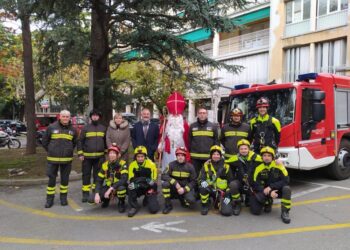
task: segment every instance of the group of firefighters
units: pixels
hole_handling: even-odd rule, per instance
[[[198,111],[197,122],[191,124],[189,132],[189,148],[181,147],[176,149],[176,160],[169,163],[161,175],[161,191],[165,200],[162,212],[167,215],[173,209],[172,200],[178,199],[182,207],[193,208],[199,198],[201,205],[201,215],[207,215],[211,205],[224,216],[239,215],[243,204],[250,208],[251,213],[257,215],[270,212],[275,198],[281,199],[281,218],[284,223],[290,223],[289,211],[291,207],[291,193],[288,172],[276,155],[280,137],[281,126],[279,120],[268,115],[269,99],[262,97],[256,103],[258,114],[247,124],[243,122],[243,111],[237,107],[230,111],[230,122],[223,127],[219,136],[217,126],[208,121],[207,110],[201,107]],[[129,165],[121,157],[121,149],[116,145],[110,146],[107,150],[107,160],[105,160],[105,127],[99,123],[101,116],[100,112],[93,110],[90,114],[91,123],[85,126],[81,132],[79,138],[69,122],[70,115],[68,111],[61,111],[60,120],[49,127],[43,139],[43,145],[48,152],[48,170],[49,182],[47,188],[47,197],[45,207],[50,208],[54,203],[55,187],[58,168],[61,174],[60,197],[61,205],[67,205],[68,182],[74,148],[77,143],[78,155],[83,161],[83,173],[82,202],[101,203],[101,207],[107,207],[111,200],[118,200],[117,206],[120,213],[126,212],[126,195],[129,204],[128,217],[134,216],[140,208],[137,199],[144,195],[142,205],[148,208],[150,213],[157,213],[160,209],[158,197],[158,169],[156,164],[147,157],[147,149],[143,146],[137,146],[134,150],[134,159]],[[94,181],[91,185],[91,172],[95,173],[93,177]]]

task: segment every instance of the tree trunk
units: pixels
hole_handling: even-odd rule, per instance
[[[35,101],[34,84],[33,69],[32,46],[30,24],[30,15],[21,15],[22,32],[23,50],[24,77],[25,81],[25,116],[27,123],[27,137],[26,154],[36,154],[36,138],[35,115]]]
[[[112,90],[108,57],[109,53],[108,30],[109,17],[105,7],[105,0],[92,0],[92,13],[91,36],[91,64],[93,68],[93,76],[94,92],[93,97],[94,103],[94,107],[100,110],[103,114],[102,121],[103,124],[108,125],[110,120],[112,117]]]

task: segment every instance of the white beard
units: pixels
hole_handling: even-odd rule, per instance
[[[165,130],[165,135],[169,137],[170,142],[170,146],[175,148],[179,147],[184,146],[184,142],[183,137],[184,129],[183,116],[181,115],[175,115],[169,114],[167,118],[167,122]]]

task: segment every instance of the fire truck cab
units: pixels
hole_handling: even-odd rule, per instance
[[[229,121],[229,112],[224,112],[233,108],[238,107],[242,109],[245,115],[244,118],[247,123],[257,114],[255,106],[256,100],[262,96],[267,97],[270,101],[270,105],[268,113],[280,120],[282,128],[281,133],[281,138],[278,150],[280,156],[286,167],[301,170],[310,170],[323,167],[327,167],[328,172],[332,178],[339,180],[348,178],[350,175],[350,77],[327,74],[310,73],[299,76],[296,82],[276,84],[264,84],[242,85],[237,86],[231,93],[228,100],[219,104],[218,120],[220,123]]]

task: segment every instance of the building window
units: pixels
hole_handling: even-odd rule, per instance
[[[285,51],[285,65],[284,76],[284,80],[288,82],[292,82],[296,80],[299,74],[308,73],[310,69],[309,66],[309,58],[310,50],[309,46],[302,46],[304,47],[299,47],[287,49]]]
[[[319,0],[318,3],[318,16],[326,15],[335,12],[348,9],[348,0]]]
[[[337,70],[342,67],[346,66],[346,39],[339,39],[341,40],[330,41],[316,44],[316,71],[319,72],[335,73],[339,73]]]
[[[286,22],[287,24],[292,23],[296,23],[305,20],[310,19],[310,0],[294,0],[296,1],[291,1],[287,2],[286,7]]]

